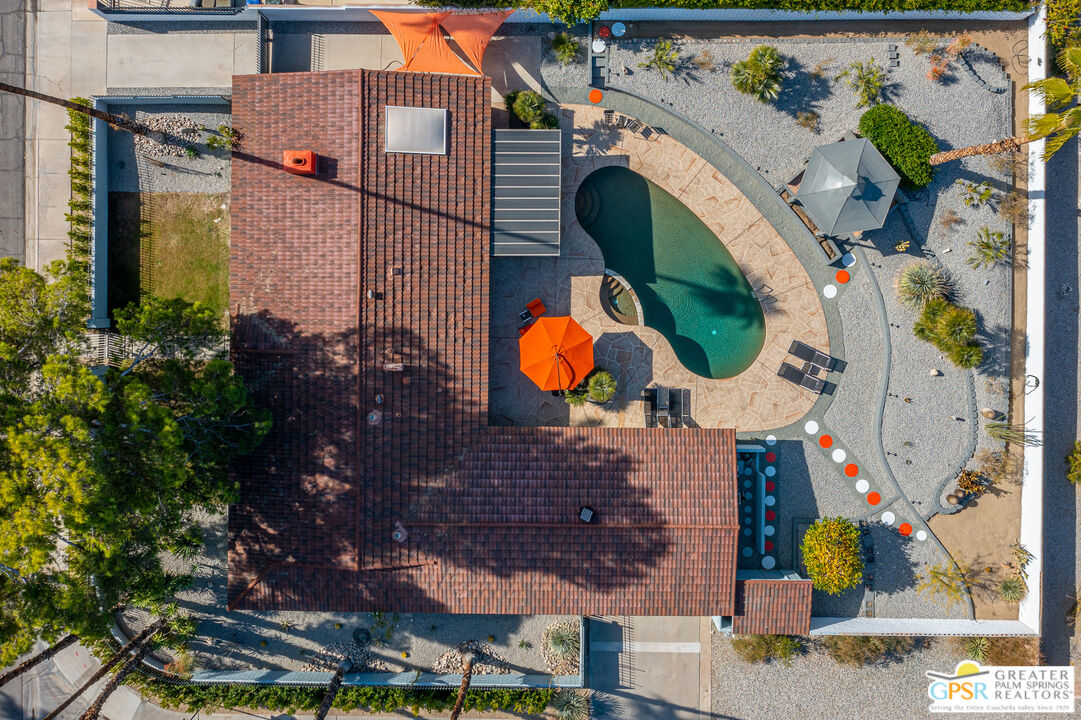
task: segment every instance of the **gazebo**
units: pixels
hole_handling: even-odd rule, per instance
[[[818,147],[814,150],[795,196],[822,233],[828,235],[840,235],[882,227],[897,190],[900,178],[894,169],[866,138],[857,138]]]

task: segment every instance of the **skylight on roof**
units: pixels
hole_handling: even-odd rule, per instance
[[[447,111],[443,109],[391,106],[386,106],[385,153],[446,154],[446,139]]]

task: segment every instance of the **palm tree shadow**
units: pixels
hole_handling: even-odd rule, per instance
[[[834,91],[830,79],[821,73],[808,72],[799,60],[788,55],[783,73],[784,80],[781,92],[775,103],[776,108],[794,118],[801,112],[817,112]]]

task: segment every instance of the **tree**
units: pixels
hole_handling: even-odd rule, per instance
[[[315,715],[314,720],[324,720],[332,706],[339,692],[342,682],[345,673],[349,671],[352,667],[351,661],[347,658],[342,658],[338,663],[334,674],[318,710]]]
[[[0,675],[0,687],[2,687],[15,678],[44,661],[50,658],[65,648],[75,643],[78,638],[72,634],[68,634],[42,651],[29,658],[10,670]]]
[[[151,631],[140,646],[134,655],[127,659],[120,669],[105,686],[94,701],[82,716],[80,720],[97,720],[104,705],[108,698],[123,682],[131,673],[137,669],[144,659],[155,647],[155,636],[160,632],[160,626]]]
[[[862,555],[859,530],[851,521],[840,517],[819,519],[805,532],[801,546],[802,557],[814,588],[832,594],[839,594],[858,585],[861,581],[864,565]]]
[[[547,14],[553,21],[560,22],[570,25],[595,19],[603,12],[608,9],[608,3],[604,0],[533,0],[528,6],[538,13]]]
[[[1067,78],[1051,77],[1025,85],[1047,104],[1048,112],[1029,118],[1027,122],[1027,134],[1010,137],[991,143],[976,145],[938,153],[930,158],[930,164],[936,165],[966,157],[1018,151],[1023,145],[1038,139],[1047,139],[1043,155],[1045,161],[1049,159],[1071,139],[1081,133],[1081,105],[1076,105],[1081,98],[1081,46],[1065,49],[1059,56],[1058,63]]]
[[[462,680],[456,700],[450,715],[450,720],[458,720],[463,708],[466,695],[470,685],[475,659],[474,653],[470,652],[464,655]]]
[[[0,83],[0,91],[10,92],[21,96],[40,100],[85,114],[91,117],[104,121],[114,128],[138,134],[151,134],[149,130],[143,125],[124,117],[98,110],[90,106],[41,93],[5,83]]]
[[[920,575],[916,587],[918,591],[929,595],[936,601],[941,597],[947,606],[960,602],[968,592],[968,584],[963,567],[947,559],[939,564],[928,568]]]
[[[734,88],[741,93],[751,95],[764,104],[777,100],[781,89],[781,78],[780,71],[785,62],[775,47],[764,45],[760,45],[753,49],[746,60],[734,62],[730,71],[730,79]]]

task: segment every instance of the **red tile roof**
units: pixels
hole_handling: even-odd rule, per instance
[[[812,594],[812,580],[753,579],[736,581],[736,606],[733,618],[732,631],[737,634],[782,634],[805,635],[810,629]]]
[[[242,498],[230,511],[229,598],[231,606],[263,609],[436,611],[494,613],[732,614],[738,531],[734,431],[577,428],[491,428],[487,427],[490,176],[490,82],[485,78],[398,72],[345,71],[235,77],[232,122],[243,134],[243,148],[233,156],[231,264],[232,352],[238,370],[275,417],[275,428],[259,450],[237,466]],[[382,111],[386,105],[441,107],[449,109],[448,155],[385,154]],[[312,149],[320,155],[320,174],[314,178],[286,174],[278,167],[284,149]],[[591,505],[598,515],[590,526],[576,519],[579,505]]]

